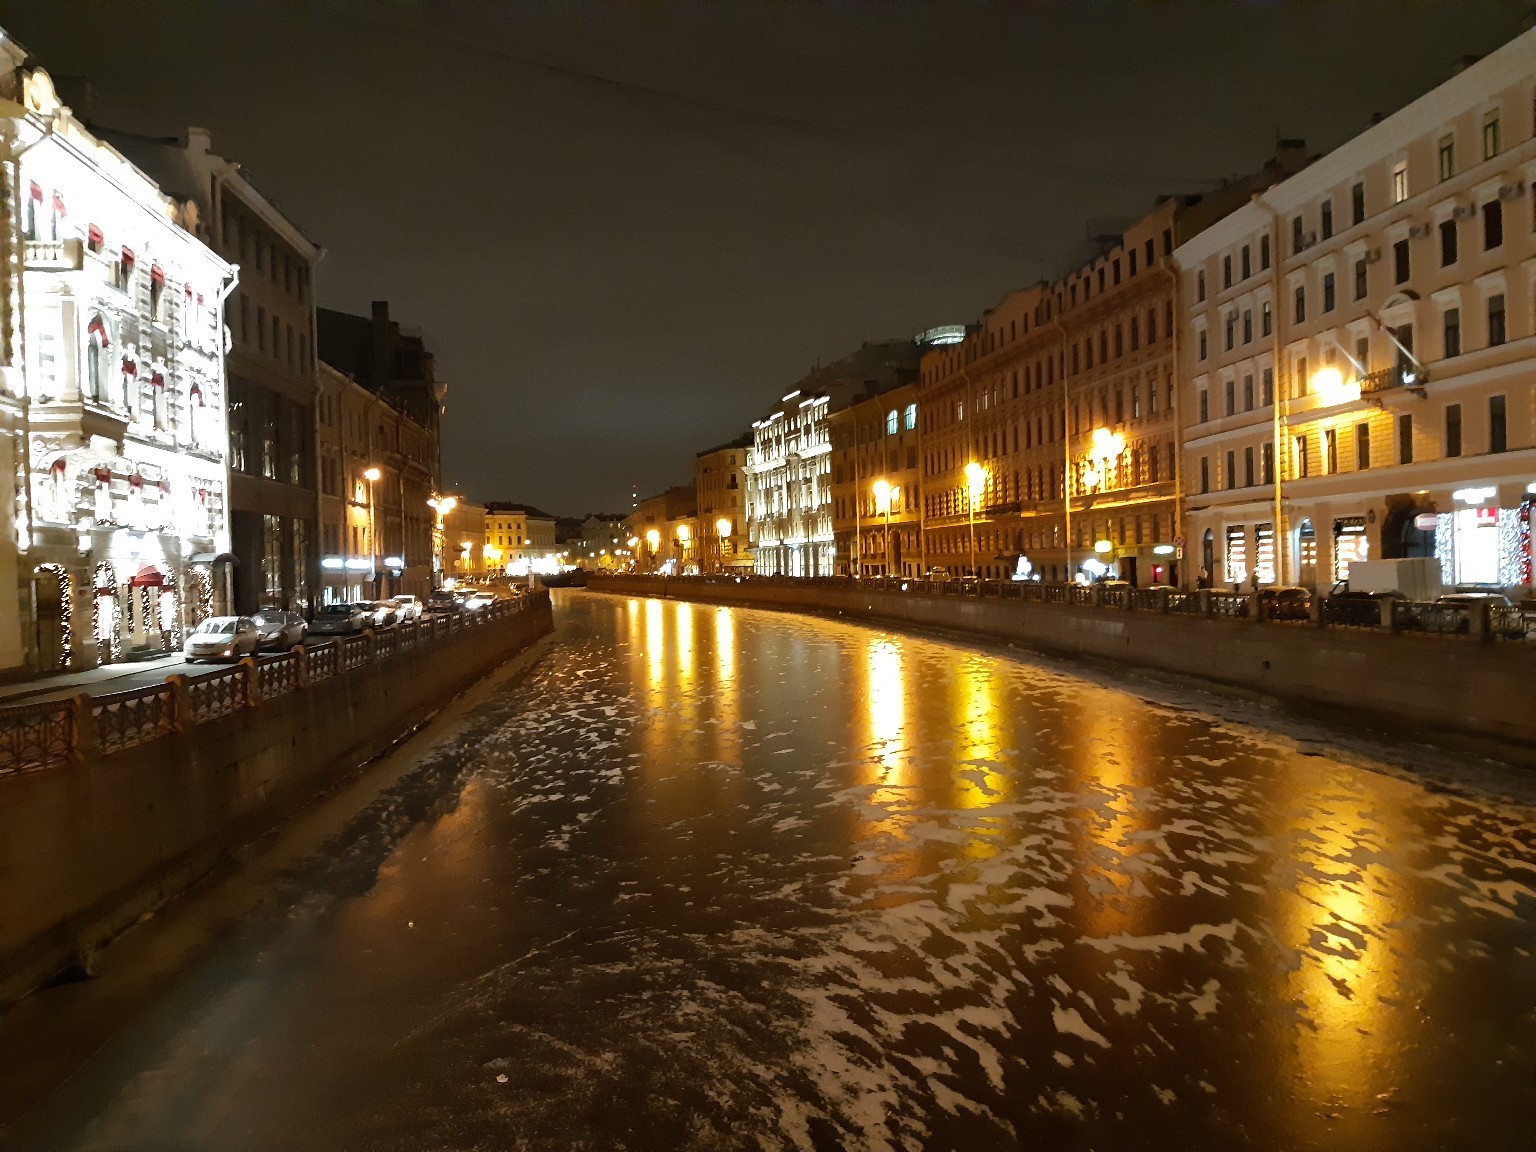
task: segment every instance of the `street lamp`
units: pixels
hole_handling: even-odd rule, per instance
[[[646,530],[645,539],[651,553],[653,572],[656,567],[656,559],[661,538],[659,530],[653,528]]]
[[[434,565],[439,576],[446,565],[446,543],[445,518],[458,504],[456,497],[450,496],[434,496],[426,501],[427,505],[435,510],[435,519],[433,542],[433,557]]]
[[[382,475],[381,470],[375,466],[369,466],[363,474],[369,485],[370,570],[370,575],[374,585],[373,591],[376,596],[380,594],[377,562],[379,553],[376,529],[375,500],[375,485]]]
[[[676,529],[676,538],[678,542],[680,551],[678,570],[677,574],[682,575],[687,563],[687,551],[691,536],[691,528],[685,523],[679,523]]]
[[[718,568],[722,573],[725,569],[724,560],[725,550],[732,533],[732,521],[727,517],[721,517],[716,520],[715,526],[719,542],[719,557]]]
[[[891,573],[890,538],[890,520],[891,502],[899,492],[899,487],[893,487],[884,477],[875,481],[872,488],[876,503],[876,513],[883,513],[885,518],[884,541],[884,574],[888,577]]]
[[[964,468],[968,497],[968,507],[969,515],[971,575],[976,576],[976,553],[974,512],[976,501],[984,490],[987,480],[987,470],[976,461],[970,461]]]

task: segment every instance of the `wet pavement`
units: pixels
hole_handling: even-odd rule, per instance
[[[291,872],[275,900],[225,935],[84,1063],[71,1080],[5,1128],[0,1147],[137,1150],[914,1149],[1536,1149],[1536,827],[1530,806],[1426,786],[1403,769],[1455,770],[1440,753],[1374,746],[1200,693],[928,637],[757,611],[564,592],[550,651],[317,856]],[[78,986],[57,988],[26,1006],[38,1027]]]

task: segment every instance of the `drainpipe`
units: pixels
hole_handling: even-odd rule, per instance
[[[1281,302],[1281,219],[1279,213],[1264,197],[1263,193],[1257,193],[1252,199],[1269,213],[1273,230],[1272,252],[1273,314],[1273,330],[1272,351],[1274,386],[1272,421],[1273,451],[1273,545],[1275,553],[1275,574],[1277,587],[1286,585],[1289,542],[1283,519],[1283,451],[1286,425],[1284,417],[1284,390],[1282,382],[1282,344],[1283,308]]]

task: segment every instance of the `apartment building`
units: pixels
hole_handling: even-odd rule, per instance
[[[828,416],[831,451],[833,523],[838,571],[842,574],[919,576],[922,571],[921,536],[922,532],[917,385],[914,379],[873,395],[863,395]]]
[[[839,571],[834,526],[829,416],[861,395],[881,392],[917,378],[922,346],[914,339],[864,344],[858,351],[806,376],[761,419],[753,423],[752,464],[748,472],[748,527],[756,571],[762,574],[800,576],[832,575]]]
[[[744,435],[729,443],[697,454],[694,467],[694,478],[697,503],[697,518],[700,534],[698,559],[703,572],[751,571],[752,561],[744,514],[746,493],[745,469],[752,442],[751,435]]]
[[[1516,587],[1531,583],[1530,515],[1536,487],[1532,358],[1536,348],[1536,32],[1527,32],[1267,192],[1178,249],[1188,335],[1182,355],[1189,537],[1217,583],[1297,583],[1326,591],[1357,559],[1436,556],[1446,584]]]
[[[634,540],[635,571],[645,573],[683,574],[699,572],[698,543],[700,525],[698,520],[696,492],[692,483],[671,488],[660,494],[641,499],[625,521],[628,533],[625,541]]]
[[[559,570],[557,539],[557,518],[530,505],[510,502],[490,502],[485,505],[483,552],[503,574],[524,578],[531,574],[553,574]]]

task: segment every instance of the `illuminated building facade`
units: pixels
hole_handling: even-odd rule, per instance
[[[699,453],[695,458],[694,479],[697,504],[696,516],[699,533],[699,566],[705,572],[752,571],[752,563],[745,514],[747,488],[745,470],[752,441],[751,436],[744,436],[728,444]]]
[[[552,574],[560,570],[560,558],[556,540],[556,517],[529,505],[505,502],[492,502],[485,505],[483,549],[486,555],[496,556],[500,573],[516,577],[525,577],[531,574]]]
[[[808,375],[753,427],[752,465],[748,474],[747,517],[755,571],[761,574],[796,576],[833,575],[839,570],[834,530],[829,416],[863,393],[883,391],[916,378],[921,348],[915,340],[867,343],[850,356]]]
[[[1536,177],[1536,32],[1527,32],[1291,177],[1179,250],[1187,335],[1181,358],[1186,411],[1184,459],[1190,541],[1218,584],[1279,581],[1327,590],[1354,559],[1436,556],[1446,584],[1519,587],[1531,582],[1530,519],[1536,488],[1532,356],[1536,343],[1536,250],[1532,187]]]
[[[700,570],[698,549],[702,525],[698,519],[696,491],[692,483],[669,489],[658,495],[642,499],[625,521],[628,532],[627,540],[634,539],[635,570],[639,572],[674,574],[696,573]]]
[[[921,518],[917,382],[909,381],[872,396],[862,396],[830,414],[833,520],[839,573],[869,576],[890,574],[916,577],[921,571]]]
[[[235,270],[197,239],[197,205],[173,200],[114,149],[89,133],[59,101],[46,72],[25,67],[26,51],[0,33],[0,94],[11,101],[2,120],[8,195],[0,217],[10,258],[3,285],[4,353],[0,422],[15,435],[3,437],[1,465],[19,481],[2,515],[15,542],[0,578],[17,580],[23,612],[10,595],[0,601],[0,665],[48,672],[177,648],[187,628],[229,603],[229,540],[223,301],[235,283]]]
[[[442,566],[441,576],[443,581],[468,582],[487,575],[501,575],[504,571],[503,553],[499,547],[488,543],[487,520],[487,506],[469,501],[462,495],[455,494],[442,499],[448,509],[441,518],[443,523]]]

